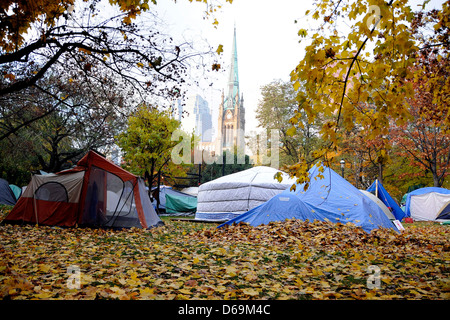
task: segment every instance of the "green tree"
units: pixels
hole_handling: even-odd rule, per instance
[[[180,122],[172,118],[169,112],[159,110],[155,107],[143,104],[129,117],[127,129],[117,136],[118,145],[124,151],[124,166],[133,173],[145,177],[149,188],[149,196],[153,185],[157,184],[159,189],[158,179],[163,172],[169,176],[181,176],[185,175],[185,170],[183,170],[183,165],[175,165],[171,159],[171,155],[172,149],[180,142],[176,141],[172,141],[172,134],[180,127]],[[159,196],[156,200],[159,201]]]
[[[276,129],[279,133],[280,145],[280,166],[291,165],[303,160],[309,163],[313,162],[312,152],[320,146],[320,139],[317,134],[320,121],[317,117],[315,123],[310,123],[307,119],[304,111],[299,111],[304,115],[296,118],[299,119],[295,133],[290,132],[291,128],[290,119],[296,115],[298,106],[296,99],[296,93],[293,88],[291,83],[277,80],[261,87],[261,93],[262,97],[258,104],[256,111],[256,117],[258,121],[258,126],[267,131],[267,137],[270,137],[270,130]]]

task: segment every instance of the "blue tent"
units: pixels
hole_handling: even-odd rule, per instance
[[[376,179],[373,183],[367,190],[368,191],[376,195],[389,209],[395,217],[397,220],[401,221],[406,215],[404,212],[395,201],[389,194],[382,184]]]
[[[331,169],[324,166],[323,179],[318,178],[319,168],[316,164],[309,172],[311,181],[308,189],[304,192],[304,184],[296,185],[296,191],[291,191],[287,189],[280,194],[275,196],[265,203],[219,226],[230,225],[233,223],[246,222],[253,226],[257,226],[261,224],[266,224],[272,221],[281,221],[294,218],[302,220],[314,221],[315,220],[346,223],[351,222],[358,226],[360,226],[367,232],[380,227],[397,229],[387,217],[379,206],[347,181]]]
[[[3,179],[0,178],[0,204],[11,205],[15,205],[17,200],[14,194],[7,181]]]

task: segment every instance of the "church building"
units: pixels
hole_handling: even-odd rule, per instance
[[[229,150],[233,152],[236,145],[240,149],[245,149],[245,143],[244,137],[245,133],[245,111],[243,103],[244,101],[242,93],[239,90],[238,64],[236,38],[236,28],[234,28],[233,45],[232,50],[231,63],[229,69],[228,81],[225,93],[222,90],[222,97],[218,115],[218,134],[217,138],[218,148],[216,149],[218,152]]]

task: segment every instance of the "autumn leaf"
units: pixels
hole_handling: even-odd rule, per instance
[[[286,132],[287,135],[290,136],[294,136],[297,130],[296,129],[294,126],[291,126]]]
[[[219,70],[221,67],[221,65],[217,63],[213,63],[215,64],[212,64],[212,70],[215,71],[219,71]]]
[[[220,55],[223,51],[223,45],[220,44],[216,50],[216,52]]]
[[[444,263],[449,259],[450,246],[449,227],[431,223],[407,225],[405,231],[400,234],[384,229],[378,229],[369,234],[351,223],[308,222],[292,219],[254,227],[244,223],[217,229],[215,225],[165,220],[165,226],[148,230],[133,229],[109,230],[81,228],[66,229],[38,226],[0,224],[0,299],[114,299],[123,300],[146,299],[448,299],[447,284],[448,272]],[[380,287],[375,289],[366,288],[371,264],[380,268]],[[80,268],[80,288],[67,289],[68,278],[77,274],[66,272],[69,266]]]
[[[243,293],[250,296],[257,296],[259,295],[259,291],[253,288],[245,288],[247,289],[243,289]]]
[[[298,35],[302,37],[306,37],[307,35],[307,30],[305,29],[301,29],[298,31]]]

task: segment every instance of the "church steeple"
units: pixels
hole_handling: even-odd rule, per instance
[[[229,66],[227,86],[226,84],[225,92],[222,91],[222,102],[219,107],[218,128],[218,150],[229,150],[233,151],[235,146],[240,150],[245,150],[245,144],[244,136],[245,130],[245,109],[243,105],[243,96],[239,90],[238,64],[237,53],[236,28],[234,26],[233,44],[232,49],[231,62]]]
[[[229,72],[227,93],[226,98],[225,109],[234,109],[236,102],[239,98],[239,88],[238,65],[237,53],[236,34],[236,27],[234,27],[233,43],[231,60]],[[238,97],[236,100],[236,96]]]

